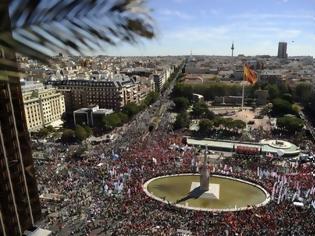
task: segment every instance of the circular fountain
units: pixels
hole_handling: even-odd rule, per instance
[[[225,211],[237,211],[244,210],[265,205],[270,201],[270,195],[263,187],[251,182],[227,176],[215,175],[211,175],[209,179],[209,190],[201,188],[200,183],[200,174],[181,174],[179,175],[171,175],[154,178],[146,182],[143,186],[143,188],[146,194],[156,200],[161,202],[173,204],[179,207],[193,210],[212,211],[222,212]]]

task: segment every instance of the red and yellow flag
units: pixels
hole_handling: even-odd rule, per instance
[[[244,80],[248,81],[249,83],[253,85],[254,84],[257,82],[257,75],[255,71],[251,69],[250,68],[248,64],[245,64],[244,67],[244,72],[243,77],[244,75]]]

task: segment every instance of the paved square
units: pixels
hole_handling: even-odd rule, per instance
[[[201,194],[202,195],[198,198],[216,199],[220,199],[220,185],[218,184],[209,184],[209,190]],[[192,182],[191,186],[190,191],[192,191],[197,188],[200,187],[200,182]]]

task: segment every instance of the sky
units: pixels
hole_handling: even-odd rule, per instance
[[[122,44],[114,48],[108,48],[104,53],[108,55],[127,56],[187,55],[191,53],[195,55],[231,55],[231,45],[233,41],[235,46],[234,55],[242,54],[249,55],[258,55],[267,54],[272,56],[277,54],[278,41],[283,41],[288,42],[288,55],[293,56],[308,55],[315,56],[315,0],[148,0],[148,7],[152,9],[152,13],[155,23],[157,37],[152,40],[142,40],[138,45],[132,45]]]

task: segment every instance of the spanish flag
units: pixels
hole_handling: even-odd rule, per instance
[[[251,69],[250,68],[248,64],[245,64],[244,67],[244,72],[243,76],[245,81],[247,81],[251,84],[253,85],[254,84],[257,82],[257,75],[255,71]]]

